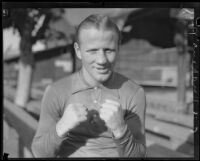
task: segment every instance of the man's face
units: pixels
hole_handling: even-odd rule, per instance
[[[114,32],[116,31],[108,30],[104,30],[93,28],[89,28],[85,29],[83,28],[80,33],[79,38],[80,43],[79,44],[77,48],[75,47],[76,48],[77,56],[82,60],[83,70],[85,74],[85,75],[90,77],[96,82],[102,83],[108,80],[110,76],[112,73],[114,65],[116,60],[116,55],[117,57],[119,48],[118,39],[118,35]]]

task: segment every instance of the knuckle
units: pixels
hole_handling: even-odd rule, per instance
[[[117,106],[116,111],[116,112],[120,111],[120,106]]]
[[[117,108],[115,112],[119,112],[120,110],[120,108]]]
[[[100,118],[104,120],[105,118],[106,117],[102,114],[100,114]]]
[[[113,116],[115,114],[116,110],[116,109],[110,112],[110,116]]]

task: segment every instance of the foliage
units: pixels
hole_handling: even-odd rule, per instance
[[[27,8],[13,8],[11,9],[10,10],[9,17],[3,18],[3,22],[2,24],[3,28],[13,27],[14,29],[18,30],[21,37],[23,37],[27,34],[30,34],[30,40],[31,44],[33,44],[38,40],[43,39],[45,38],[45,34],[49,28],[49,26],[48,26],[50,21],[54,21],[60,18],[61,18],[65,11],[64,9],[56,9],[58,8],[52,9],[44,9],[37,8],[39,9]],[[62,36],[62,33],[58,33],[56,34],[61,34]]]

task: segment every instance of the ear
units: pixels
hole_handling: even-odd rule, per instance
[[[81,54],[79,46],[77,42],[74,43],[74,47],[76,54],[76,55],[81,61]]]

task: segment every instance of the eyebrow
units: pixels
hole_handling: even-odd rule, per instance
[[[103,50],[107,50],[116,51],[116,49],[114,48],[106,48]]]
[[[86,52],[95,51],[99,50],[95,48],[93,49],[86,50]]]
[[[89,49],[85,51],[87,52],[100,50],[97,48],[92,48],[94,49]],[[105,48],[102,50],[107,50],[116,51],[116,49],[114,48]]]

